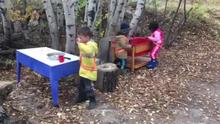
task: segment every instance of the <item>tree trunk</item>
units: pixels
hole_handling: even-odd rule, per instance
[[[97,20],[101,18],[102,11],[102,7],[103,1],[102,0],[98,0],[97,8],[94,18],[92,25],[92,29],[95,30],[96,22]]]
[[[137,3],[136,10],[130,23],[130,27],[129,36],[132,36],[133,35],[135,31],[140,18],[143,10],[144,8],[145,0],[138,0]]]
[[[84,16],[84,22],[87,23],[88,17],[88,8],[89,4],[88,0],[86,0],[86,3]]]
[[[88,14],[87,12],[88,15],[87,20],[88,18],[87,22],[87,26],[91,28],[94,20],[96,11],[97,10],[96,3],[97,5],[97,0],[89,0],[88,9]]]
[[[169,29],[168,34],[165,41],[165,47],[167,48],[171,45],[172,41],[170,39],[170,34],[171,36],[173,26],[175,21],[180,8],[182,1],[183,0],[179,0],[178,6],[174,16],[170,25]]]
[[[92,26],[92,28],[91,28],[93,32],[94,36],[93,38],[96,42],[98,40],[100,36],[99,35],[101,31],[101,27],[102,17],[102,9],[104,2],[103,4],[104,1],[103,0],[99,0],[98,2],[97,9],[94,19]]]
[[[118,70],[116,65],[111,63],[108,63],[100,65],[96,68],[98,68],[98,78],[95,84],[96,88],[103,92],[113,92],[116,88],[118,81]]]
[[[49,27],[50,31],[50,35],[52,40],[52,48],[57,49],[59,48],[59,34],[56,20],[55,16],[51,2],[51,0],[44,0],[44,5],[47,17]]]
[[[5,40],[3,41],[6,41],[1,44],[5,45],[9,44],[11,36],[11,28],[10,23],[7,17],[7,6],[4,0],[1,0],[0,3],[0,12],[2,20],[3,27],[4,37]]]
[[[110,27],[114,27],[113,31],[115,31],[117,33],[120,29],[120,24],[119,19],[121,14],[123,10],[121,9],[123,9],[125,4],[125,0],[118,0],[118,2],[116,8],[115,14],[114,14],[112,22],[112,26]]]
[[[64,12],[62,2],[62,0],[52,0],[53,4],[53,8],[56,16],[57,26],[59,33],[59,48],[60,50],[64,50],[65,49],[65,45],[64,38],[65,38],[63,34],[65,33],[65,29],[64,22],[65,21],[64,16]]]
[[[63,31],[64,27],[64,12],[62,2],[62,0],[56,0],[56,4],[55,2],[56,6],[56,13],[57,21],[58,29],[60,32],[61,33]]]
[[[5,2],[5,6],[7,9],[11,9],[13,6],[11,2],[11,0],[0,0]]]
[[[118,0],[116,4],[115,2],[117,1],[112,0],[110,6],[109,15],[110,13],[108,21],[108,27],[106,32],[106,36],[110,36],[117,35],[115,34],[119,31],[120,25],[119,19],[120,15],[120,14],[122,11],[123,7],[125,3],[123,2],[126,0]]]
[[[192,10],[192,8],[187,11],[186,10],[186,0],[184,0],[184,14],[180,21],[179,20],[178,27],[175,27],[175,31],[174,32],[170,38],[169,41],[170,41],[169,46],[171,46],[174,41],[175,41],[177,37],[181,32],[181,30],[184,26],[187,20],[187,18],[189,15],[189,14]]]
[[[107,26],[105,34],[105,38],[107,36],[113,36],[109,33],[111,33],[110,29],[111,25],[111,22],[116,8],[116,4],[117,4],[116,0],[111,0],[111,2],[109,6],[108,13]]]
[[[99,40],[99,52],[100,50],[99,55],[100,63],[114,62],[113,61],[113,57],[112,52],[113,54],[111,47],[111,43],[115,38],[115,36],[107,36],[109,37],[105,37]]]
[[[124,21],[124,17],[128,4],[128,0],[124,0],[124,4],[123,5],[122,10],[119,17],[119,24],[120,24]]]
[[[69,53],[75,53],[76,47],[75,49],[76,43],[75,44],[76,36],[76,10],[77,2],[79,1],[75,0],[63,0],[63,5],[65,18],[66,26],[66,44],[65,51]]]

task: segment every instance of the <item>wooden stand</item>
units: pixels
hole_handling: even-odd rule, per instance
[[[152,43],[151,43],[150,39],[149,41],[146,37],[133,37],[130,39],[130,43],[132,46],[132,50],[131,48],[128,52],[128,64],[127,66],[133,71],[138,68],[145,66],[150,59],[151,58],[145,56],[150,52]],[[112,50],[113,54],[114,55],[115,50],[115,46],[113,42],[112,46]],[[115,55],[114,57],[113,55],[113,60],[115,57]]]
[[[95,84],[95,87],[101,91],[102,92],[113,92],[116,88],[118,80],[118,69],[116,65],[112,63],[106,63],[101,65],[100,65],[96,68],[98,68],[98,78]]]
[[[136,68],[137,69],[146,65],[148,61],[149,63],[150,59],[151,58],[143,56],[133,57],[132,56],[128,58],[128,65],[127,65],[133,72]]]
[[[130,70],[134,71],[134,69],[136,69],[146,65],[147,62],[151,60],[150,59],[149,57],[146,57],[146,54],[150,51],[151,47],[151,42],[147,39],[143,37],[136,37],[131,39],[132,48],[128,53],[129,56],[128,61],[128,67],[132,69]]]

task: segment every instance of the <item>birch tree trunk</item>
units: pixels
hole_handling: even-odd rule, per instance
[[[56,17],[57,21],[58,29],[60,32],[63,31],[64,27],[64,12],[62,2],[62,0],[56,0],[55,3],[56,7],[55,5],[56,9],[55,7],[56,11],[56,16],[57,18]]]
[[[59,48],[59,34],[56,20],[52,5],[50,0],[44,0],[44,5],[47,17],[49,27],[50,31],[50,35],[52,40],[52,48],[57,49]]]
[[[11,9],[13,6],[11,2],[11,0],[1,0],[5,2],[5,6],[7,9]]]
[[[87,20],[88,18],[87,22],[87,26],[91,28],[94,20],[96,11],[97,9],[96,10],[97,6],[96,8],[97,0],[89,0],[88,9],[88,14],[87,12],[88,15]]]
[[[128,5],[128,0],[124,0],[124,6],[123,4],[122,10],[119,17],[119,24],[121,24],[123,22],[125,13]]]
[[[117,2],[113,0],[114,1],[111,1],[110,9],[113,9],[109,11],[110,13],[110,18],[108,24],[108,28],[106,32],[106,36],[112,36],[116,34],[119,30],[120,26],[119,18],[122,11],[123,7],[125,3],[123,2],[126,0],[118,0],[116,5],[115,3],[113,2]],[[113,7],[115,4],[116,6],[117,7]]]
[[[97,8],[94,18],[92,25],[92,29],[94,30],[95,28],[96,22],[101,16],[102,12],[102,8],[103,0],[98,0],[97,3],[98,1],[97,6]]]
[[[130,37],[133,35],[135,31],[140,18],[143,10],[144,8],[145,0],[138,0],[137,3],[136,10],[130,23],[130,27],[129,36]]]
[[[110,33],[112,32],[110,31],[111,23],[116,7],[117,3],[117,0],[111,0],[108,10],[108,15],[107,24],[107,28],[105,33],[105,37],[112,35]]]
[[[63,4],[65,20],[66,24],[66,44],[65,51],[69,53],[75,53],[76,47],[75,49],[76,43],[75,44],[76,36],[76,8],[78,0],[62,0]]]
[[[88,7],[89,3],[88,0],[86,0],[85,12],[84,17],[84,22],[87,22],[88,18]]]
[[[96,12],[92,26],[92,28],[91,28],[93,32],[94,36],[93,38],[96,42],[98,40],[100,29],[102,27],[98,27],[101,25],[102,17],[102,8],[104,1],[102,0],[98,0],[97,11]]]
[[[11,33],[11,29],[10,22],[7,17],[7,6],[5,2],[5,0],[1,0],[0,3],[0,12],[2,20],[3,28],[5,42],[1,44],[3,44],[3,45],[8,43],[9,42],[10,42]]]
[[[121,13],[124,5],[125,4],[124,1],[126,0],[118,0],[117,7],[116,5],[116,10],[113,17],[112,22],[112,26],[110,27],[114,27],[113,32],[118,32],[120,28],[120,24],[119,19]]]

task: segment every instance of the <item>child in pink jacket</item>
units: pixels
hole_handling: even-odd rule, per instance
[[[159,51],[161,48],[163,44],[164,40],[164,33],[160,30],[159,25],[157,22],[152,22],[149,24],[149,28],[148,26],[149,30],[153,33],[149,36],[148,35],[148,39],[150,39],[152,41],[153,45],[153,47],[150,53],[151,61],[146,64],[148,65],[146,65],[148,69],[152,69],[156,67],[157,67],[158,63],[157,59]]]

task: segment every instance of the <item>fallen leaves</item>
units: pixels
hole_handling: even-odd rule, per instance
[[[73,99],[76,95],[77,90],[74,86],[74,80],[66,81],[60,83],[60,108],[53,108],[51,102],[51,95],[49,85],[49,81],[27,69],[22,69],[23,79],[24,79],[14,92],[11,93],[4,106],[13,117],[24,118],[33,118],[38,120],[42,123],[94,123],[101,123],[107,120],[112,120],[106,117],[110,117],[116,119],[109,122],[128,122],[128,120],[133,120],[139,122],[147,122],[156,123],[156,120],[162,118],[169,120],[178,113],[174,108],[182,108],[187,115],[191,110],[192,106],[198,107],[198,110],[212,117],[220,118],[219,106],[220,94],[213,93],[215,86],[213,89],[209,84],[214,84],[219,83],[220,57],[219,51],[220,47],[210,40],[207,39],[203,31],[201,37],[195,31],[193,36],[189,31],[182,35],[186,38],[175,44],[170,50],[162,50],[160,56],[158,69],[152,70],[148,70],[144,67],[133,72],[130,72],[119,76],[119,81],[116,91],[112,93],[101,93],[97,91],[98,105],[99,107],[105,103],[113,107],[99,108],[89,111],[84,107],[89,103],[79,104],[74,104]],[[15,70],[9,70],[9,72],[0,72],[1,74],[6,75],[12,74],[12,78],[15,78]],[[119,119],[114,116],[120,116]],[[109,113],[114,114],[110,116]]]

